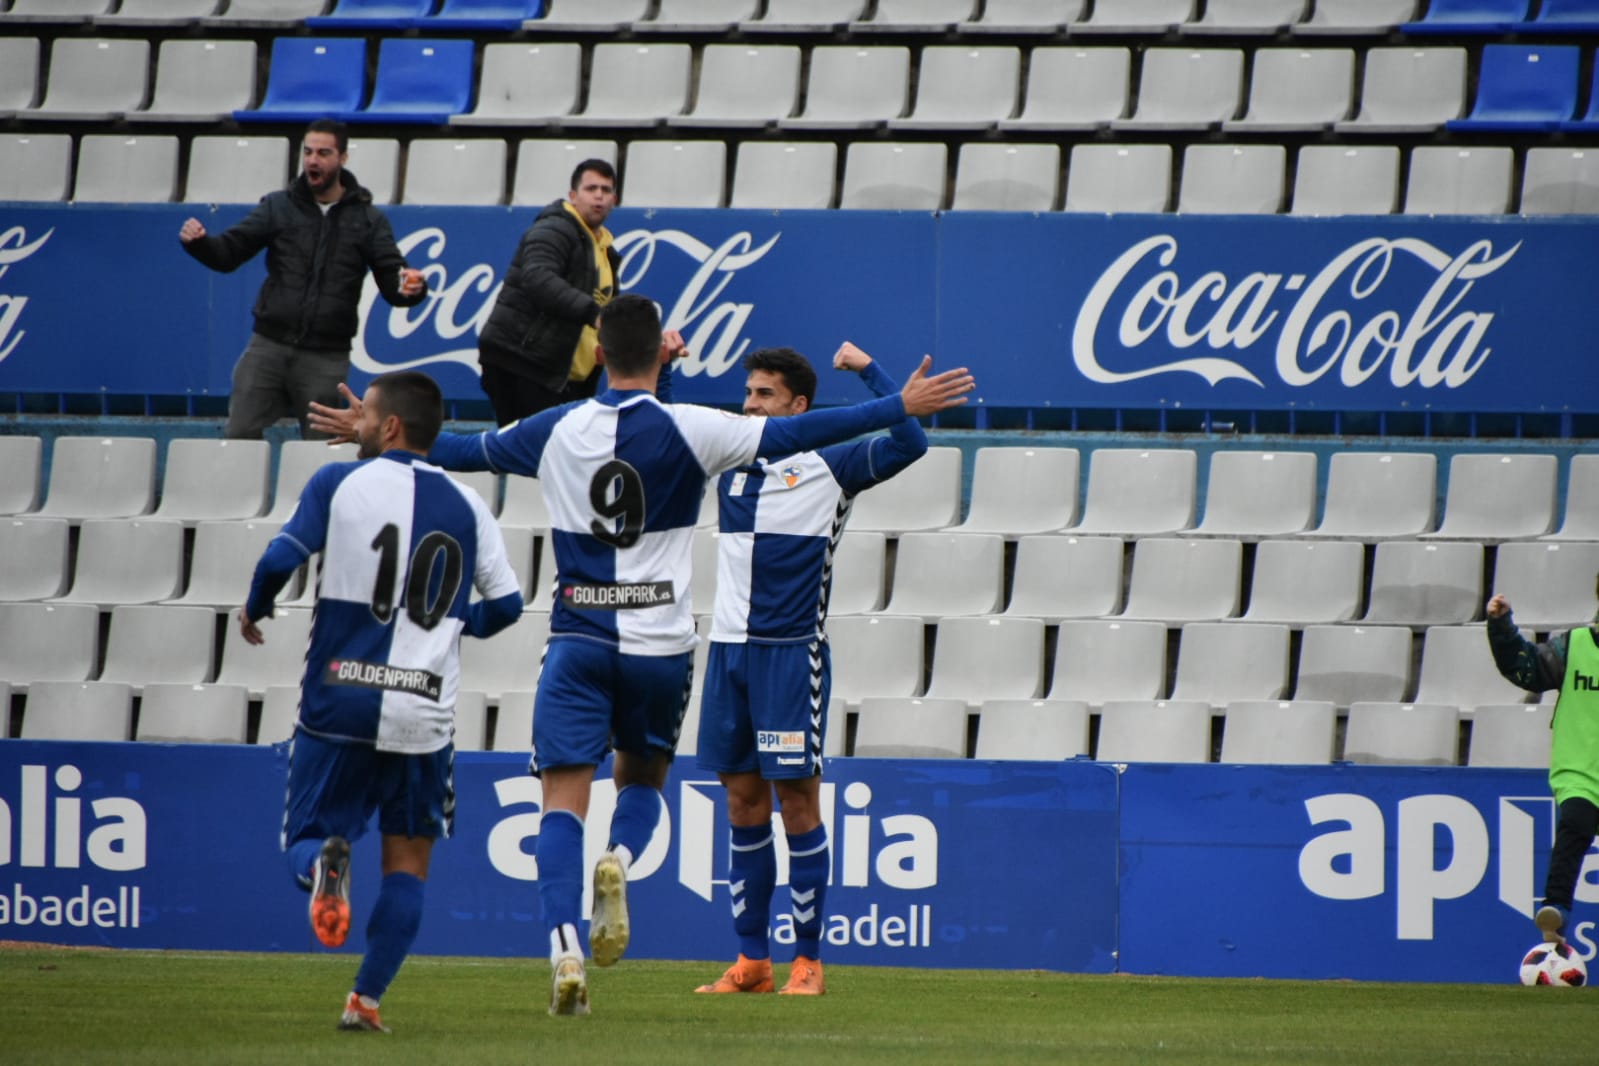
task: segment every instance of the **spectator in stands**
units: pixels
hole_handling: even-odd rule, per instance
[[[1510,603],[1503,595],[1495,594],[1486,606],[1488,640],[1498,669],[1511,682],[1534,693],[1560,689],[1552,725],[1549,782],[1559,811],[1556,838],[1551,850],[1543,903],[1533,916],[1547,943],[1563,943],[1578,878],[1585,858],[1599,828],[1599,681],[1599,615],[1588,625],[1553,634],[1542,644],[1527,640],[1515,629]]]
[[[606,160],[588,159],[576,165],[567,196],[546,206],[522,236],[504,278],[502,288],[478,341],[482,388],[492,403],[497,423],[502,427],[545,409],[596,395],[600,369],[595,359],[596,325],[602,307],[615,295],[619,261],[604,223],[617,202],[616,171]]]
[[[449,833],[454,807],[452,736],[461,634],[485,638],[518,620],[523,601],[496,522],[481,498],[423,461],[443,422],[443,401],[436,382],[417,371],[379,375],[367,389],[361,420],[354,430],[362,461],[326,464],[307,482],[293,516],[263,552],[237,623],[246,642],[263,643],[260,620],[271,616],[276,594],[312,553],[322,552],[323,563],[289,768],[282,844],[299,885],[309,889],[312,932],[329,948],[343,945],[350,923],[350,842],[364,834],[375,812],[382,837],[382,879],[367,927],[367,950],[338,1027],[383,1032],[378,1003],[409,951],[419,929],[432,844]],[[470,603],[474,586],[483,598]]]
[[[720,476],[718,580],[697,751],[700,768],[717,773],[727,792],[731,837],[729,882],[739,956],[720,979],[696,989],[702,993],[773,992],[774,986],[768,932],[777,869],[771,818],[776,794],[787,842],[795,953],[784,994],[817,995],[825,993],[820,954],[831,859],[820,807],[820,776],[830,688],[830,654],[823,629],[831,580],[831,555],[855,494],[897,474],[927,452],[926,436],[914,417],[905,417],[883,436],[752,462]],[[808,360],[790,348],[760,350],[746,357],[744,414],[777,417],[802,414],[814,400],[817,377]],[[892,396],[899,388],[861,349],[847,341],[834,356],[834,368],[857,372],[877,396]]]
[[[306,438],[316,436],[305,416],[311,402],[337,403],[339,385],[348,376],[350,343],[358,327],[358,306],[366,271],[371,271],[385,300],[398,307],[422,302],[428,290],[422,272],[409,268],[397,247],[390,223],[346,166],[348,141],[347,126],[334,120],[319,120],[309,125],[302,140],[302,172],[286,189],[268,194],[246,218],[216,237],[196,218],[186,219],[178,239],[187,253],[211,269],[230,273],[265,249],[267,275],[254,306],[254,333],[234,368],[225,437],[260,439],[265,428],[284,416],[297,417]]]

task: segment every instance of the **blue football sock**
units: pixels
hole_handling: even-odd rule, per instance
[[[424,895],[424,881],[409,873],[395,872],[384,877],[366,929],[366,953],[354,984],[356,994],[379,1000],[393,980],[416,938],[421,923]]]
[[[583,862],[584,824],[573,812],[557,810],[544,813],[535,849],[539,881],[539,891],[546,931],[553,932],[564,924],[577,925],[580,920],[584,877]]]
[[[618,793],[612,818],[608,846],[614,848],[619,845],[627,848],[631,862],[643,854],[655,830],[663,804],[660,792],[647,785],[632,784],[624,787]]]
[[[729,876],[734,929],[739,938],[741,954],[750,959],[769,958],[768,926],[771,902],[776,879],[776,860],[770,823],[752,827],[732,826]]]
[[[819,949],[824,921],[826,888],[830,869],[830,855],[825,826],[819,826],[807,833],[786,835],[790,858],[789,877],[794,924],[796,955],[819,961]]]
[[[321,839],[309,839],[296,841],[289,845],[285,853],[289,868],[301,889],[308,891],[313,887],[314,865],[323,844]]]

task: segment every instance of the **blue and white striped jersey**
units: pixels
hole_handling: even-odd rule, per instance
[[[459,639],[471,616],[485,605],[469,606],[474,585],[487,601],[513,596],[520,611],[518,584],[496,523],[481,499],[411,453],[392,451],[372,460],[325,465],[308,480],[293,514],[269,546],[257,569],[246,611],[252,619],[270,614],[272,599],[297,564],[319,550],[323,555],[302,689],[300,727],[323,738],[371,743],[382,751],[426,753],[442,749],[451,739],[459,676]]]
[[[916,419],[907,418],[895,426],[890,436],[826,447],[777,460],[763,459],[720,476],[718,574],[711,640],[726,643],[762,642],[767,643],[807,642],[821,637],[830,589],[832,556],[857,493],[896,474],[927,451],[926,437]],[[862,372],[863,381],[879,396],[892,395],[899,387],[873,361]]]

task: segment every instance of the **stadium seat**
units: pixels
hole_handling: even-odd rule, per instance
[[[1287,698],[1290,682],[1290,629],[1284,625],[1200,622],[1184,624],[1181,633],[1172,699],[1207,701],[1216,711],[1237,700],[1274,700]]]
[[[1428,627],[1424,635],[1415,702],[1453,705],[1469,718],[1476,706],[1488,704],[1542,703],[1539,695],[1519,688],[1501,675],[1490,652],[1484,625],[1443,626]],[[1573,623],[1584,620],[1579,616]]]
[[[1156,700],[1118,700],[1107,702],[1102,709],[1100,730],[1095,758],[1102,762],[1206,763],[1210,761],[1212,708],[1204,701]]]
[[[1060,48],[1043,47],[1031,52],[1023,110],[1018,118],[999,121],[998,128],[1005,132],[1036,132],[1099,129],[1126,115],[1130,100],[1130,50],[1124,47]]]
[[[1416,536],[1433,529],[1436,500],[1436,456],[1430,453],[1367,452],[1335,451],[1330,458],[1324,496],[1324,512],[1320,526],[1301,535],[1372,541]]]
[[[280,525],[288,519],[297,504],[301,492],[313,473],[327,462],[356,460],[357,448],[353,443],[334,445],[321,441],[287,440],[280,444],[273,502],[273,507],[261,521]]]
[[[342,112],[337,117],[354,124],[372,123],[445,125],[454,114],[466,113],[471,100],[474,81],[474,43],[470,40],[392,38],[381,41],[371,99],[363,109]]]
[[[1399,148],[1392,146],[1306,145],[1300,149],[1290,214],[1301,216],[1390,215],[1398,208]]]
[[[186,40],[166,40],[160,45],[153,96],[146,110],[128,110],[122,117],[131,122],[175,122],[216,123],[229,118],[233,111],[250,107],[254,101],[256,81],[256,44],[251,41]]]
[[[1096,710],[1108,701],[1159,699],[1166,691],[1168,630],[1162,622],[1083,620],[1063,620],[1059,627],[1054,667],[1048,694],[1051,700],[1080,700]]]
[[[1540,539],[1551,541],[1580,540],[1599,540],[1599,454],[1574,454],[1570,462],[1564,496],[1562,521],[1559,530]]]
[[[259,623],[265,639],[262,645],[252,645],[245,642],[236,624],[224,626],[224,638],[220,664],[215,680],[217,684],[241,685],[247,689],[252,699],[261,698],[270,685],[299,685],[303,679],[311,622],[311,611],[301,609],[284,609],[280,606],[273,617]]]
[[[0,681],[0,713],[0,736],[0,740],[11,737],[12,699],[11,685],[7,682]]]
[[[259,108],[234,111],[234,119],[243,122],[306,122],[331,115],[339,115],[358,110],[365,100],[366,42],[360,37],[341,38],[279,37],[272,41],[267,89]]]
[[[339,32],[363,29],[398,31],[405,29],[426,16],[435,5],[435,0],[336,0],[333,10],[326,15],[309,17],[305,21],[308,29]]]
[[[1398,25],[1414,18],[1418,0],[1316,0],[1308,17],[1290,28],[1293,33],[1303,35],[1368,36],[1386,35]]]
[[[43,99],[37,107],[18,111],[18,119],[109,123],[125,112],[140,108],[145,102],[150,59],[150,43],[145,39],[69,38],[56,39],[51,48],[49,71]]]
[[[979,717],[979,729],[972,757],[979,759],[1037,761],[1070,759],[1090,755],[1088,705],[1078,700],[991,699],[983,702]]]
[[[627,204],[631,207],[658,208],[720,208],[724,199],[727,144],[725,140],[672,141],[658,140],[636,141],[629,145],[628,158]]]
[[[1459,47],[1378,47],[1367,50],[1360,110],[1355,117],[1333,124],[1338,134],[1382,134],[1432,131],[1465,113],[1468,70],[1466,49]]]
[[[125,741],[130,740],[133,723],[131,691],[127,685],[114,683],[70,681],[40,681],[29,688],[20,736],[24,740],[101,741]]]
[[[1106,535],[1134,537],[1168,534],[1193,527],[1195,514],[1197,454],[1193,450],[1179,448],[1157,449],[1098,447],[1090,454],[1086,492],[1081,521],[1069,531],[1079,535]]]
[[[870,129],[904,113],[907,105],[910,56],[908,48],[898,47],[817,46],[812,51],[805,107],[800,116],[778,120],[780,129]]]
[[[1004,563],[1004,539],[998,535],[936,532],[912,532],[899,537],[892,587],[885,612],[895,615],[917,615],[930,624],[944,617],[995,614],[1002,606]]]
[[[1536,147],[1527,149],[1519,211],[1523,215],[1599,215],[1599,152],[1578,148],[1546,148]]]
[[[85,135],[80,142],[77,170],[72,200],[81,203],[149,203],[170,202],[175,197],[178,175],[178,137],[172,136]]]
[[[1329,701],[1243,700],[1229,703],[1226,710],[1223,738],[1219,761],[1226,764],[1323,765],[1331,762],[1336,752],[1337,710]]]
[[[560,140],[524,139],[519,144],[511,201],[512,206],[543,206],[558,198],[563,198],[570,187],[571,174],[577,165],[588,159],[598,158],[614,164],[619,156],[617,142],[610,140]]]
[[[924,628],[921,618],[876,615],[872,616],[844,616],[831,619],[827,626],[832,663],[832,694],[854,708],[866,697],[908,697],[918,694],[922,689],[924,656]]]
[[[985,700],[994,698],[1033,699],[1043,696],[1045,644],[1044,623],[1036,619],[992,617],[971,618],[945,617],[937,623],[931,674],[926,694],[929,699],[962,699],[974,713]]]
[[[188,582],[183,595],[162,601],[168,605],[203,607],[216,611],[230,611],[242,605],[257,562],[278,530],[280,524],[269,519],[246,521],[201,521],[195,527]]]
[[[761,5],[757,0],[659,0],[659,6],[651,19],[635,23],[632,28],[635,33],[686,34],[726,34],[743,21],[754,18]]]
[[[9,683],[14,693],[26,692],[31,683],[43,681],[85,681],[96,670],[99,641],[99,612],[94,606],[86,604],[38,603],[0,603],[0,679]]]
[[[155,441],[151,438],[82,437],[57,437],[52,448],[48,493],[39,514],[46,517],[61,517],[75,522],[90,518],[130,517],[149,513],[154,503],[155,475]]]
[[[1241,597],[1242,544],[1236,539],[1182,539],[1170,537],[1145,536],[1137,540],[1133,550],[1126,606],[1121,618],[1157,620],[1174,623],[1218,620],[1238,615]]]
[[[1118,213],[1157,213],[1166,211],[1170,205],[1172,147],[1168,144],[1128,145],[1079,143],[1071,149],[1063,210],[1071,212]]]
[[[828,606],[829,615],[834,616],[880,611],[885,599],[886,577],[886,537],[880,532],[845,530],[834,546],[832,560],[832,580]]]
[[[121,0],[116,11],[95,16],[95,26],[125,26],[174,27],[184,25],[195,19],[212,16],[222,4],[222,0]]]
[[[1177,210],[1181,214],[1274,214],[1282,211],[1285,195],[1286,149],[1282,145],[1196,144],[1185,147]]]
[[[924,455],[894,477],[857,494],[849,521],[849,529],[861,531],[880,531],[892,536],[907,532],[944,529],[957,523],[961,499],[962,457],[959,447],[933,445]]]
[[[544,0],[443,0],[443,4],[436,13],[415,21],[415,26],[428,32],[434,29],[468,31],[497,31],[514,32],[520,30],[525,21],[538,18],[544,9]]]
[[[1550,761],[1552,705],[1493,704],[1477,706],[1472,715],[1470,741],[1466,765],[1476,767],[1547,769]]]
[[[1554,454],[1461,454],[1452,455],[1442,521],[1437,531],[1422,535],[1422,539],[1463,539],[1490,542],[1540,536],[1552,532],[1556,525],[1558,464]]]
[[[475,493],[488,508],[492,515],[498,512],[500,474],[492,471],[472,471],[470,472],[452,472],[448,474],[451,480]]]
[[[1468,116],[1447,122],[1449,131],[1464,132],[1512,131],[1531,132],[1553,131],[1576,116],[1580,51],[1577,46],[1485,44],[1478,75],[1475,103]]]
[[[1068,24],[1081,19],[1087,6],[1086,0],[985,0],[980,17],[957,24],[956,31],[963,35],[978,34],[1054,34]]]
[[[978,7],[974,0],[877,0],[871,18],[853,21],[848,27],[852,34],[892,33],[948,33],[959,23],[971,18]]]
[[[1476,215],[1505,214],[1511,209],[1514,162],[1513,149],[1503,147],[1418,146],[1412,150],[1403,212],[1412,215]]]
[[[524,528],[540,531],[548,531],[550,527],[550,518],[540,482],[537,478],[519,477],[509,477],[505,480],[503,505],[498,519],[502,528]]]
[[[1482,588],[1484,548],[1480,542],[1461,542],[1384,541],[1376,545],[1367,610],[1362,620],[1365,624],[1403,624],[1415,627],[1444,625],[1469,622],[1479,617],[1485,597]]]
[[[71,180],[72,136],[67,134],[0,134],[0,201],[66,201]]]
[[[562,123],[571,126],[608,126],[632,128],[646,128],[669,116],[681,114],[686,110],[690,92],[692,49],[688,44],[602,44],[594,47],[587,102],[583,110],[566,118]]]
[[[710,45],[705,48],[700,61],[698,89],[693,108],[687,114],[667,117],[666,125],[676,127],[735,128],[759,129],[793,114],[799,101],[801,62],[800,48],[789,45]]]
[[[1013,539],[1021,535],[1059,531],[1072,523],[1076,516],[1079,481],[1080,453],[1075,447],[981,447],[976,450],[967,518],[952,530],[963,533],[998,533]]]
[[[487,701],[484,693],[471,691],[459,691],[456,696],[452,740],[456,751],[487,751]]]
[[[1599,130],[1599,95],[1595,94],[1592,86],[1599,82],[1599,73],[1596,73],[1590,83],[1589,100],[1587,109],[1580,118],[1570,121],[1561,122],[1560,129],[1565,132],[1592,133]],[[1595,24],[1595,32],[1599,32],[1599,24]]]
[[[147,685],[162,682],[200,684],[210,680],[218,616],[212,609],[197,607],[142,605],[118,605],[112,609],[103,665],[98,680],[127,683],[137,696]]]
[[[1459,714],[1454,706],[1430,703],[1395,703],[1361,702],[1350,707],[1344,747],[1344,760],[1358,764],[1451,766],[1456,764],[1459,744],[1458,736]]]
[[[33,511],[38,507],[41,481],[42,438],[31,435],[0,436],[0,515],[15,515]]]
[[[1000,144],[975,143],[961,145],[951,209],[1042,212],[1053,210],[1058,203],[1062,165],[1059,146],[1051,144]]]
[[[1274,36],[1291,27],[1303,18],[1309,5],[1306,0],[1207,0],[1203,16],[1197,20],[1180,24],[1177,28],[1184,34],[1236,37],[1260,35]]]
[[[862,701],[858,712],[854,751],[856,757],[895,758],[963,758],[966,753],[968,710],[966,702],[958,699],[870,698]]]
[[[148,518],[87,520],[81,525],[74,579],[70,588],[57,602],[96,604],[103,607],[118,604],[147,604],[175,597],[182,587],[184,538],[182,523]]]
[[[261,715],[256,740],[256,744],[273,744],[285,742],[292,738],[298,716],[301,691],[299,685],[280,684],[267,687],[261,695]]]
[[[840,207],[846,209],[936,211],[944,205],[947,151],[946,145],[931,143],[879,143],[855,142],[847,147]]]
[[[40,40],[33,37],[0,37],[0,118],[9,118],[16,111],[32,108],[36,98],[40,64]]]
[[[1454,35],[1477,34],[1500,35],[1508,32],[1512,25],[1527,18],[1531,0],[1429,0],[1425,16],[1419,21],[1408,22],[1399,27],[1403,33],[1412,35],[1427,34],[1450,34]]]
[[[1599,572],[1599,542],[1507,542],[1497,548],[1491,592],[1504,595],[1512,605],[1515,622],[1523,629],[1542,632],[1569,628],[1592,619],[1595,613],[1594,578]]]
[[[538,557],[533,594],[527,602],[525,610],[533,612],[547,613],[553,610],[553,600],[557,592],[557,568],[554,556],[553,539],[546,531],[539,539]]]
[[[1241,103],[1243,79],[1243,52],[1237,49],[1150,48],[1144,54],[1136,108],[1130,118],[1112,120],[1110,128],[1116,131],[1202,131],[1235,117]]]
[[[1045,534],[1020,537],[1016,546],[1014,588],[1004,614],[1011,617],[1035,617],[1053,625],[1066,618],[1097,618],[1117,613],[1121,605],[1124,543],[1118,538]]]
[[[708,479],[702,499],[700,510],[697,518],[696,527],[701,528],[719,528],[719,503],[717,479]]]
[[[1356,625],[1313,625],[1303,631],[1294,699],[1302,701],[1330,701],[1342,710],[1360,701],[1398,701],[1405,696],[1410,680],[1413,640],[1409,627],[1372,627]]]
[[[1317,458],[1314,452],[1219,450],[1212,454],[1209,466],[1204,517],[1195,528],[1183,531],[1183,535],[1232,537],[1249,540],[1302,532],[1313,524],[1317,499]]]
[[[360,184],[369,191],[375,204],[388,205],[394,202],[398,185],[400,148],[398,140],[391,138],[351,138],[347,143],[347,172],[355,175]]]
[[[652,0],[549,0],[544,16],[523,22],[523,30],[531,33],[612,32],[628,29],[634,24],[644,21]]]
[[[177,521],[191,526],[200,521],[252,519],[262,514],[266,507],[271,446],[265,441],[180,438],[171,441],[168,447],[160,501],[152,517]]]
[[[90,21],[93,17],[108,12],[113,6],[113,0],[14,0],[9,10],[0,14],[0,24],[7,22],[26,23],[31,22],[82,23]]]
[[[532,689],[505,692],[501,694],[495,717],[496,718],[491,750],[526,753],[532,749],[532,722],[535,693]]]
[[[1540,0],[1535,16],[1530,20],[1514,24],[1509,28],[1512,33],[1588,34],[1599,32],[1599,3],[1594,0]]]
[[[1000,120],[1011,118],[1016,111],[1021,63],[1020,49],[1013,47],[932,46],[922,50],[915,103],[908,118],[890,118],[886,127],[897,132],[958,130],[976,132],[991,129]]]
[[[537,537],[532,529],[511,527],[500,529],[509,564],[516,576],[525,605],[532,595],[536,566]]]
[[[1363,592],[1364,545],[1351,541],[1311,541],[1292,539],[1261,540],[1256,550],[1249,606],[1242,621],[1285,624],[1298,629],[1308,625],[1349,621],[1359,616]]]
[[[436,206],[491,206],[500,204],[504,200],[506,142],[498,137],[467,140],[415,140],[410,144],[402,193],[402,203]]]
[[[267,193],[284,188],[288,180],[291,151],[289,139],[277,137],[195,136],[190,143],[190,160],[184,201],[192,203],[254,203]]]
[[[718,530],[696,528],[692,533],[690,596],[694,615],[701,616],[712,613],[719,576],[718,567],[718,557],[720,534]]]
[[[867,8],[867,0],[768,0],[761,17],[741,22],[740,29],[746,33],[773,33],[819,35],[845,29],[852,22],[859,19]]]
[[[1087,20],[1070,24],[1069,32],[1073,34],[1097,34],[1116,35],[1139,34],[1165,34],[1194,19],[1196,8],[1195,0],[1123,0],[1119,4],[1096,3]]]
[[[1349,116],[1354,86],[1355,53],[1350,49],[1263,48],[1255,51],[1247,111],[1242,118],[1221,122],[1224,132],[1270,132],[1322,130]]]
[[[524,126],[548,123],[572,112],[578,104],[581,81],[582,46],[574,43],[489,43],[484,49],[476,103],[472,112],[451,116],[452,126]]]
[[[525,614],[518,623],[486,639],[462,639],[460,655],[460,686],[463,690],[484,692],[491,703],[498,703],[503,692],[535,688],[550,631],[548,615]]]
[[[302,22],[306,18],[323,14],[329,6],[329,0],[230,0],[222,15],[202,19],[205,26],[228,28],[287,28],[285,24]]]
[[[66,588],[69,576],[69,525],[65,520],[23,516],[0,519],[0,602],[21,602],[51,599],[60,595]]]
[[[248,693],[243,687],[200,684],[156,683],[144,687],[135,740],[153,742],[246,743],[248,729]]]
[[[837,145],[831,142],[779,142],[745,141],[739,144],[730,204],[734,208],[785,209],[825,209],[832,207],[837,163]]]

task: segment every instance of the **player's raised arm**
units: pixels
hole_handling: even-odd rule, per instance
[[[762,455],[784,455],[811,450],[868,432],[891,427],[909,417],[919,417],[965,404],[968,396],[975,388],[975,380],[967,368],[961,367],[930,376],[931,356],[924,356],[921,363],[897,395],[878,399],[850,407],[811,412],[792,418],[768,419],[761,435],[758,451]]]

